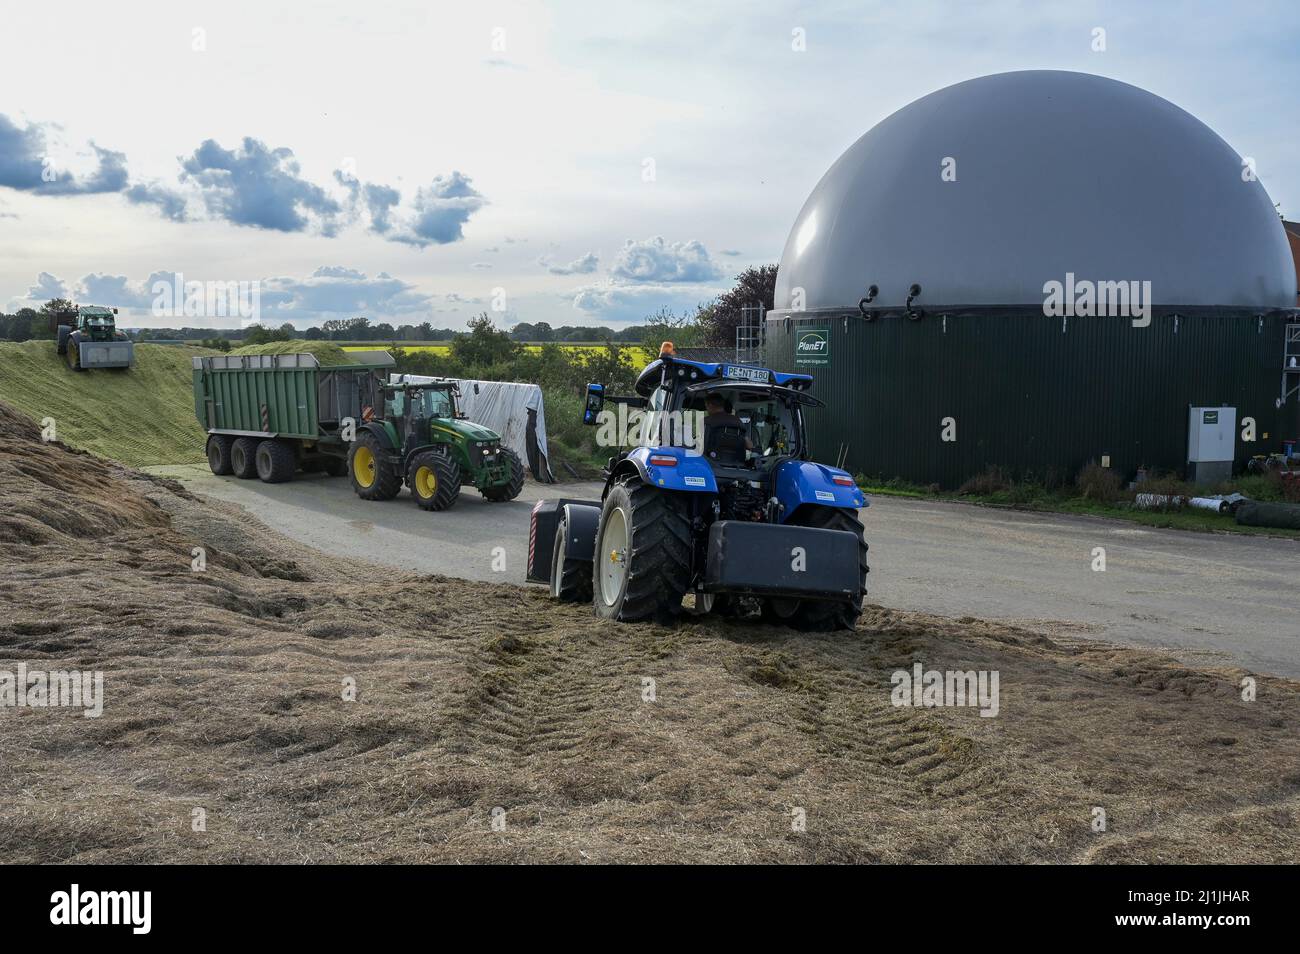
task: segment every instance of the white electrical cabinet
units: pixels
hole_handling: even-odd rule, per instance
[[[1236,407],[1189,407],[1188,432],[1188,479],[1198,483],[1210,483],[1230,479],[1235,455],[1236,418]]]

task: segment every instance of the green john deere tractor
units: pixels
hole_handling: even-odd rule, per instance
[[[515,452],[503,446],[498,433],[462,418],[457,412],[458,387],[454,382],[383,385],[384,411],[360,422],[348,455],[348,470],[354,491],[364,500],[386,500],[397,496],[405,482],[417,504],[425,510],[443,511],[455,504],[462,485],[473,485],[488,501],[499,502],[516,499],[524,483],[524,466]]]
[[[69,367],[75,371],[84,371],[91,368],[108,369],[128,369],[134,364],[134,343],[115,327],[116,308],[80,305],[51,315],[51,329],[56,332],[56,350],[59,355],[64,356]]]

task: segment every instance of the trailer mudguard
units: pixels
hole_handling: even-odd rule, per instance
[[[741,594],[835,601],[852,601],[860,594],[858,536],[852,532],[787,525],[732,520],[715,522],[709,527],[703,589],[707,592]]]
[[[616,465],[612,475],[616,477],[634,468],[644,483],[661,489],[688,492],[717,493],[716,478],[706,458],[685,448],[669,447],[639,447],[632,450],[625,459]],[[652,458],[662,461],[657,463]]]
[[[808,461],[791,460],[779,465],[776,477],[775,488],[777,499],[784,506],[783,521],[789,519],[801,505],[808,504],[849,509],[854,509],[869,506],[863,494],[847,472],[840,469]],[[834,477],[839,477],[848,483],[836,483]]]

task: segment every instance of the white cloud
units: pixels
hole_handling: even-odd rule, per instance
[[[599,256],[594,252],[590,252],[574,260],[566,265],[553,264],[549,257],[544,256],[538,259],[538,263],[544,267],[553,275],[590,274],[597,270],[599,263]]]
[[[620,250],[609,273],[616,280],[638,283],[706,282],[721,278],[721,272],[713,263],[705,246],[697,240],[667,243],[660,235],[643,241],[628,240]]]
[[[581,287],[567,295],[575,309],[588,318],[601,321],[644,321],[664,307],[679,313],[691,310],[715,297],[720,289],[699,285],[669,284],[633,284],[606,282]]]

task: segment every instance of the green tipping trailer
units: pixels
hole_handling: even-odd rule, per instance
[[[385,372],[396,364],[387,351],[348,352],[349,364],[322,366],[312,354],[232,355],[193,358],[193,382],[196,418],[208,433],[206,453],[213,473],[276,482],[291,480],[298,469],[321,470],[334,476],[347,475],[351,431],[383,408]]]

